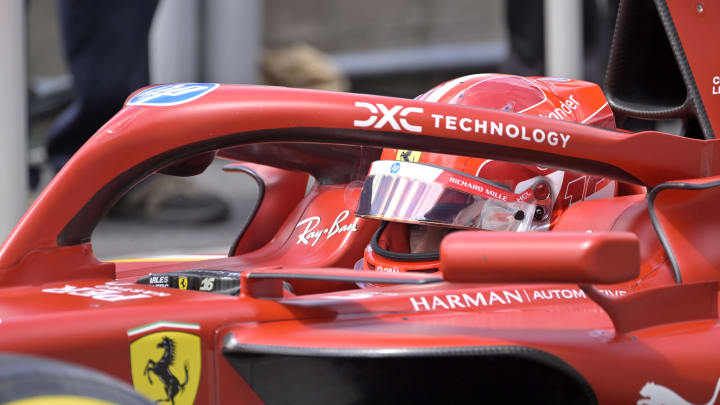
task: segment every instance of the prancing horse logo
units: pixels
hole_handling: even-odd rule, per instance
[[[180,391],[184,391],[189,379],[188,362],[186,361],[184,365],[185,379],[182,384],[169,368],[174,364],[175,358],[175,344],[173,340],[165,336],[160,343],[156,346],[165,350],[162,357],[156,362],[151,359],[146,364],[143,374],[147,376],[149,383],[153,384],[152,378],[150,373],[154,373],[164,385],[166,397],[165,399],[156,400],[156,402],[169,402],[173,405],[175,405],[175,398]]]
[[[130,342],[130,350],[133,384],[136,390],[142,393],[156,403],[167,405],[186,405],[193,404],[201,381],[201,340],[199,336],[194,334],[175,330],[166,330],[147,334]]]

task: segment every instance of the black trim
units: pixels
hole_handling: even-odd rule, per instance
[[[254,219],[263,201],[265,194],[265,181],[253,170],[244,166],[233,166],[225,170],[244,173],[251,177],[256,182],[258,189],[258,197],[254,206],[243,226],[230,248],[227,256],[233,256],[245,233]]]
[[[308,173],[313,176],[319,185],[331,185],[344,184],[357,180],[362,179],[367,175],[370,164],[380,158],[383,149],[371,146],[336,144],[323,144],[315,142],[297,143],[283,142],[275,143],[247,144],[223,149],[220,156],[227,159],[261,164],[289,171]]]
[[[703,184],[681,183],[673,182],[660,184],[650,190],[647,194],[648,209],[652,225],[665,251],[672,266],[675,280],[678,284],[682,283],[682,278],[678,263],[668,239],[655,213],[654,204],[655,199],[660,192],[667,189],[702,190],[715,187],[720,186],[720,180],[718,181]]]
[[[393,252],[382,248],[379,244],[379,237],[388,225],[388,221],[383,221],[379,228],[375,232],[371,240],[371,247],[373,252],[381,256],[392,260],[410,262],[433,261],[439,261],[439,252],[413,253],[407,253]]]
[[[419,285],[439,283],[443,281],[442,277],[436,277],[420,279],[402,278],[403,277],[393,278],[383,278],[363,275],[371,272],[358,271],[358,276],[338,276],[331,273],[325,274],[312,274],[284,273],[277,272],[267,273],[253,273],[252,271],[248,273],[248,278],[257,279],[270,279],[293,280],[309,280],[332,281],[359,283],[394,284],[404,284]]]
[[[441,282],[443,281],[442,277],[436,277],[421,279],[401,278],[403,277],[391,278],[383,278],[373,276],[374,272],[370,272],[358,271],[358,276],[338,276],[331,273],[325,274],[307,274],[287,272],[258,273],[248,272],[248,279],[271,279],[294,280],[314,280],[329,281],[363,283],[371,283],[423,285]]]
[[[481,401],[506,398],[508,386],[520,391],[533,385],[545,391],[544,395],[550,395],[559,389],[560,403],[580,403],[597,404],[597,398],[591,386],[579,372],[562,359],[548,352],[525,346],[477,346],[409,348],[397,347],[372,349],[274,346],[238,343],[231,332],[223,337],[223,354],[237,371],[263,399],[272,403],[281,395],[270,389],[268,377],[275,376],[272,382],[293,384],[292,390],[303,390],[297,386],[309,378],[321,378],[317,391],[311,390],[296,399],[300,403],[308,403],[325,393],[327,384],[342,391],[345,384],[350,384],[347,392],[360,398],[378,400],[382,403],[397,403],[397,395],[408,400],[401,391],[418,383],[414,378],[431,379],[436,387],[420,387],[412,390],[420,393],[419,403],[436,403],[437,398],[421,397],[432,393],[437,397],[458,395],[457,390],[476,393],[471,397]],[[518,394],[523,398],[536,396],[531,403],[555,403],[552,398],[548,398],[532,390]],[[320,371],[319,375],[305,376],[287,371],[298,369]],[[502,388],[493,390],[494,382],[488,381],[495,372],[500,376]],[[365,390],[358,394],[353,388],[357,383]],[[342,397],[337,400],[353,402],[353,398]],[[382,377],[388,374],[397,376],[388,380]]]
[[[654,0],[655,4],[664,27],[677,63],[683,78],[689,98],[692,102],[695,114],[701,127],[705,139],[714,139],[715,136],[706,111],[695,80],[686,55],[673,20],[670,14],[666,0]]]
[[[223,345],[222,350],[223,354],[239,353],[248,354],[267,354],[297,356],[340,357],[368,357],[375,358],[398,357],[461,356],[466,356],[476,354],[527,354],[537,360],[547,360],[548,363],[567,364],[556,356],[538,349],[525,346],[471,346],[419,347],[367,348],[330,348],[310,346],[306,347],[300,346],[282,346],[239,343],[231,332],[223,337]]]
[[[571,168],[591,174],[599,174],[635,184],[643,184],[640,180],[620,168],[606,163],[545,152],[524,150],[509,146],[485,144],[481,145],[471,140],[451,139],[444,139],[440,143],[437,137],[419,135],[409,136],[400,136],[390,132],[340,128],[320,128],[297,127],[293,128],[269,129],[227,135],[182,146],[159,154],[129,169],[111,180],[92,197],[85,204],[59,233],[57,239],[59,246],[71,246],[89,242],[93,231],[99,222],[116,202],[135,184],[156,171],[173,163],[201,153],[244,144],[274,142],[315,142],[339,144],[354,144],[384,147],[401,148],[467,156],[484,156],[491,155],[500,160]]]
[[[694,76],[675,25],[665,0],[620,0],[606,74],[605,87],[605,95],[620,125],[625,117],[631,117],[649,120],[670,119],[683,119],[682,136],[703,139],[713,139],[715,136]],[[639,124],[630,124],[631,128]]]

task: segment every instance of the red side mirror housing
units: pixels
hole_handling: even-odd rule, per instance
[[[553,283],[608,284],[631,280],[638,277],[640,268],[639,241],[634,233],[607,232],[599,233],[530,232],[524,233],[506,232],[461,231],[450,234],[444,238],[440,248],[440,269],[446,281],[490,283]]]

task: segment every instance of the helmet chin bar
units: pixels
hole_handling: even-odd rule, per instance
[[[388,226],[388,221],[384,221],[372,237],[369,247],[366,251],[370,250],[379,258],[384,258],[394,262],[410,262],[414,263],[427,262],[436,265],[439,260],[439,255],[438,251],[433,252],[415,253],[394,252],[384,248],[380,244],[379,239]],[[423,269],[427,269],[427,265],[419,265]]]
[[[387,273],[416,272],[433,273],[439,271],[440,264],[438,251],[422,253],[411,253],[395,252],[382,247],[379,240],[388,227],[389,222],[384,221],[373,236],[370,243],[366,248],[362,259],[358,260],[354,267],[356,270],[385,272]],[[359,287],[363,288],[368,287],[379,286],[382,284],[358,283]]]

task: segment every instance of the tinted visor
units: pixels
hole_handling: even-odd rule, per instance
[[[369,174],[364,183],[356,212],[356,216],[411,223],[448,226],[458,228],[478,229],[500,231],[528,231],[532,225],[535,206],[533,194],[530,189],[516,194],[493,182],[459,172],[421,163],[390,161],[377,161],[372,164]]]

